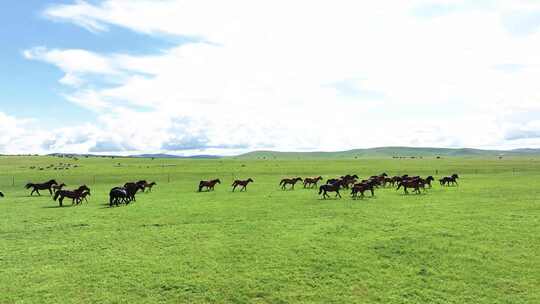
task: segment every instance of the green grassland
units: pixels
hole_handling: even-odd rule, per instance
[[[211,160],[108,158],[5,157],[0,157],[0,190],[7,196],[0,199],[0,303],[490,303],[540,303],[540,157],[494,157],[399,159],[386,158],[292,159],[231,158]],[[343,199],[321,200],[315,190],[298,188],[293,191],[281,191],[277,185],[282,177],[322,175],[326,178],[352,173],[367,176],[384,172],[391,174],[446,175],[456,172],[462,177],[458,187],[435,187],[421,195],[406,195],[393,189],[379,189],[375,197],[353,201],[345,194]],[[42,197],[29,197],[23,186],[27,181],[44,181],[51,178],[67,183],[69,188],[85,183],[93,190],[90,202],[81,207],[61,207],[42,191]],[[135,204],[116,208],[107,208],[108,192],[111,187],[139,179],[156,180],[158,184],[152,194],[139,194]],[[218,177],[224,182],[211,193],[195,192],[199,180]],[[231,193],[230,184],[234,177],[255,179],[246,193]],[[68,169],[58,163],[77,164]]]

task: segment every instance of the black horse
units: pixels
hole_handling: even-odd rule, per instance
[[[83,195],[83,193],[87,193],[88,196],[90,194],[90,190],[86,185],[82,185],[77,189],[72,191],[66,190],[60,190],[56,191],[56,192],[53,199],[55,202],[58,198],[59,206],[62,207],[63,205],[63,201],[65,197],[73,199],[72,200],[72,204],[75,204],[76,201],[78,205],[82,199],[82,197],[87,195]]]
[[[110,197],[109,202],[109,206],[112,208],[113,204],[117,206],[121,203],[129,204],[130,202],[127,190],[123,187],[116,187],[111,189],[109,195]]]
[[[27,183],[25,186],[26,189],[34,188],[33,189],[30,194],[32,196],[35,191],[40,197],[39,189],[40,190],[49,190],[51,196],[53,193],[52,189],[53,185],[58,185],[58,183],[53,179],[43,183]]]
[[[457,180],[459,178],[458,174],[454,174],[448,177],[444,177],[439,180],[439,181],[442,186],[447,185],[445,186],[450,186],[450,184],[454,185],[458,185]]]
[[[338,195],[341,199],[341,196],[339,192],[341,185],[340,187],[340,183],[335,183],[333,184],[326,184],[319,187],[319,195],[323,194],[323,199],[325,199],[330,196],[326,193],[329,192],[336,192],[336,198]]]

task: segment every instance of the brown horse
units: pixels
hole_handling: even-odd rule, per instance
[[[293,190],[296,183],[303,180],[301,179],[303,178],[297,177],[295,178],[286,178],[281,180],[279,185],[280,185],[282,190],[285,190],[287,185],[291,184],[291,188],[289,189]]]
[[[148,192],[152,192],[152,188],[157,185],[157,183],[153,181],[151,182],[146,184],[145,187],[145,191]]]
[[[400,181],[396,190],[399,190],[402,186],[404,189],[405,194],[406,194],[410,193],[406,190],[409,188],[410,189],[414,189],[414,191],[418,194],[422,193],[421,192],[420,190],[421,186],[423,189],[423,182],[418,178],[411,179],[410,177],[409,179],[404,179]]]
[[[369,182],[359,183],[354,185],[351,190],[351,195],[355,200],[358,196],[358,192],[361,195],[359,196],[364,197],[364,192],[369,190],[371,193],[372,198],[374,195],[374,182],[371,182],[367,181]]]
[[[35,191],[40,197],[39,189],[40,190],[49,190],[51,196],[52,194],[53,196],[52,186],[59,184],[53,179],[43,183],[36,183],[38,184],[32,183],[27,183],[25,186],[26,189],[34,188],[30,194],[32,196]]]
[[[246,191],[246,188],[249,183],[255,181],[251,178],[246,179],[248,180],[235,180],[232,185],[233,189],[232,190],[233,193],[237,187],[240,186],[240,191]]]
[[[72,200],[72,204],[73,204],[80,199],[84,192],[88,192],[88,196],[90,194],[90,190],[86,185],[82,185],[77,189],[72,191],[66,190],[60,190],[55,193],[53,200],[56,201],[58,198],[59,206],[62,207],[63,205],[63,200],[65,197],[73,199]]]
[[[330,196],[326,193],[329,192],[336,192],[336,198],[338,195],[340,199],[341,197],[341,196],[339,192],[340,188],[341,188],[340,183],[336,183],[332,184],[326,184],[319,187],[319,195],[323,194],[323,199],[325,199]]]
[[[311,178],[309,177],[305,178],[303,184],[304,184],[304,188],[312,188],[317,186],[318,182],[322,180],[323,179],[322,176],[317,176],[319,177]]]
[[[220,179],[213,179],[215,180],[204,181],[200,181],[198,189],[198,192],[201,192],[203,188],[207,188],[207,191],[213,191],[216,184],[220,184],[221,183]]]
[[[152,187],[158,184],[155,182],[151,182],[149,183],[145,180],[140,180],[142,181],[138,181],[136,184],[140,185],[142,187],[142,191],[145,192],[152,192]]]

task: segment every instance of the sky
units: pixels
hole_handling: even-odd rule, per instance
[[[24,0],[6,0],[0,4],[0,154],[64,152],[107,154],[168,153],[182,155],[205,154],[232,155],[254,150],[303,151],[332,151],[385,146],[401,146],[499,149],[540,148],[540,21],[540,1],[528,0],[495,1],[423,0],[399,1],[322,0],[272,1],[248,0],[211,1],[161,0]]]

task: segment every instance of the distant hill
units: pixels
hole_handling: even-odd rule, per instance
[[[165,158],[200,159],[214,159],[221,158],[221,156],[211,155],[201,155],[185,156],[181,156],[169,154],[164,154],[160,153],[156,154],[145,154],[125,156],[113,155],[107,155],[85,154],[80,154],[58,153],[52,153],[47,156],[62,157],[80,157],[78,158],[87,157],[95,157],[112,158],[110,157],[119,158]]]
[[[540,149],[520,149],[504,151],[502,150],[488,150],[464,148],[455,149],[449,148],[435,148],[395,147],[377,147],[379,148],[355,149],[346,151],[330,152],[289,152],[267,151],[255,151],[237,156],[238,158],[247,159],[266,159],[309,158],[368,158],[391,157],[403,158],[420,157],[483,157],[516,156],[540,156]]]
[[[198,159],[214,159],[221,158],[221,156],[211,155],[200,155],[186,156],[182,156],[167,154],[143,154],[139,155],[133,155],[129,157],[140,158],[177,158]]]

